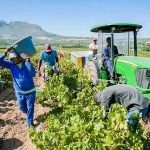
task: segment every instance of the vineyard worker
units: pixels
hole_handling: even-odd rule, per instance
[[[18,105],[20,110],[27,115],[27,122],[28,126],[33,126],[34,110],[34,106],[36,94],[35,87],[33,80],[33,78],[35,75],[35,70],[31,63],[29,59],[28,60],[24,60],[14,52],[10,52],[11,50],[12,49],[7,49],[7,51],[5,53],[0,55],[0,66],[10,69],[12,75],[14,90],[15,88],[15,92],[17,99]],[[7,54],[10,60],[5,60],[3,59],[7,56]]]
[[[132,124],[133,122],[131,115],[132,115],[137,111],[141,113],[142,115],[142,119],[144,119],[144,118],[148,112],[149,103],[147,97],[146,99],[142,93],[141,93],[135,88],[128,85],[122,84],[117,84],[119,85],[115,85],[107,87],[102,91],[97,93],[94,95],[94,99],[95,99],[97,103],[101,103],[101,104],[104,108],[105,113],[104,118],[106,118],[109,111],[110,106],[115,103],[121,104],[124,108],[126,108],[128,112],[127,115],[127,119],[129,124]],[[138,120],[137,118],[133,127],[136,130],[138,124]]]
[[[94,58],[97,53],[98,47],[97,42],[97,38],[93,38],[92,41],[92,42],[89,46],[89,48],[92,52],[93,50],[93,56]]]
[[[113,77],[113,69],[111,57],[111,37],[107,37],[106,40],[107,44],[102,53],[103,63],[104,65],[107,69],[111,77],[112,75]],[[118,55],[119,53],[118,54],[118,50],[117,46],[114,45],[114,55]]]
[[[58,65],[58,55],[56,51],[51,48],[50,44],[46,44],[45,46],[45,50],[42,51],[40,55],[40,59],[38,65],[38,71],[40,76],[40,70],[42,62],[43,60],[44,64],[44,80],[47,81],[49,76],[53,74],[53,73],[57,73],[59,72],[57,67]],[[47,71],[49,70],[52,70],[52,72]]]

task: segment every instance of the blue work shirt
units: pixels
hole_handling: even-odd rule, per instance
[[[106,59],[106,61],[110,59],[111,57],[111,48],[107,46],[106,46],[103,51],[102,56],[104,58],[104,62]],[[114,44],[114,55],[120,54],[118,52],[118,50],[117,45],[116,47]]]
[[[31,90],[35,88],[35,86],[32,78],[35,76],[35,70],[33,66],[30,62],[26,61],[23,62],[21,68],[16,64],[14,64],[14,63],[10,61],[6,61],[4,60],[5,56],[5,54],[1,54],[0,57],[0,66],[2,66],[2,67],[10,69],[12,75],[13,81],[13,85],[15,89],[15,92],[18,93],[23,93],[23,92]]]
[[[54,66],[56,62],[56,58],[58,57],[57,52],[54,50],[51,51],[51,53],[48,53],[44,50],[43,50],[40,55],[40,59],[43,60],[45,65],[50,66]]]

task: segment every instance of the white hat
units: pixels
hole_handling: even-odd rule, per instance
[[[10,52],[8,55],[9,59],[16,58],[17,58],[17,54],[13,52]]]

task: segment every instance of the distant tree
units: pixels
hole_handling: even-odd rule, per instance
[[[150,43],[144,43],[142,47],[142,50],[145,51],[150,51]]]

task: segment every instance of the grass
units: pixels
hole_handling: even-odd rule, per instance
[[[53,48],[56,50],[69,51],[67,52],[76,51],[88,51],[88,48],[66,48],[58,47],[54,46]],[[141,56],[150,58],[150,51],[144,51],[140,49],[138,51],[138,56]],[[37,46],[36,48],[37,52],[36,56],[39,55],[39,53],[45,48],[40,46],[40,47]],[[0,53],[2,53],[6,51],[6,49],[0,49]]]

